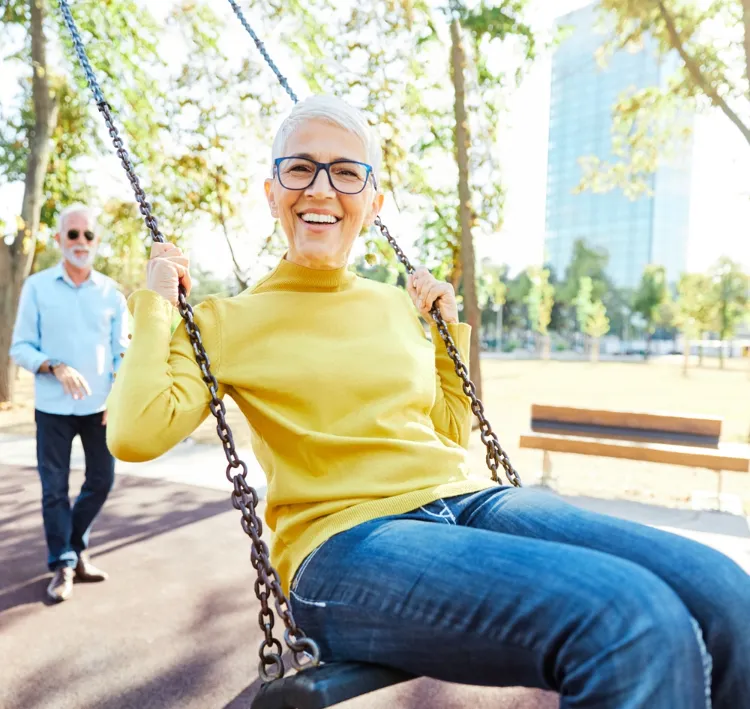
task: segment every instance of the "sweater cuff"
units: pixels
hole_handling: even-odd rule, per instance
[[[132,331],[134,336],[159,339],[164,338],[167,344],[171,338],[173,317],[176,309],[165,299],[155,292],[147,289],[139,289],[132,293],[128,299],[128,309],[132,316]]]

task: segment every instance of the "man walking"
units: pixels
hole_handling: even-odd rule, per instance
[[[47,566],[54,574],[46,592],[54,602],[65,601],[72,593],[74,576],[78,581],[104,581],[108,575],[91,564],[86,554],[91,526],[106,499],[114,481],[114,460],[106,445],[106,399],[127,344],[127,312],[125,300],[114,281],[91,269],[100,239],[92,211],[82,204],[74,204],[60,214],[55,238],[61,247],[62,259],[58,265],[33,275],[26,280],[22,290],[10,353],[16,363],[35,374],[35,415],[37,434],[37,459],[42,488],[43,520],[48,551]],[[77,434],[81,438],[86,464],[84,483],[72,510],[68,492],[72,443]]]

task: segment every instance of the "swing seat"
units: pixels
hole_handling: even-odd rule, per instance
[[[342,662],[321,665],[300,671],[294,675],[273,681],[262,685],[251,705],[251,709],[323,709],[347,700],[415,678],[413,675],[399,670],[372,664]]]

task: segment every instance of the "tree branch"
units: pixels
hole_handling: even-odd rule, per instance
[[[740,131],[748,143],[750,143],[750,129],[719,94],[701,71],[700,67],[693,57],[688,55],[676,26],[674,19],[667,9],[663,0],[656,0],[667,29],[671,44],[681,57],[690,75],[706,96],[710,99],[712,103],[720,109]],[[743,10],[745,14],[745,24],[747,28],[747,20],[748,0],[743,0]],[[745,40],[745,48],[748,49],[748,40],[746,31]]]
[[[220,174],[218,171],[215,176],[217,201],[219,209],[218,217],[230,254],[233,264],[234,275],[242,288],[247,289],[249,285],[248,281],[241,275],[243,272],[237,260],[229,234],[226,222],[223,199],[221,195],[221,181]]]

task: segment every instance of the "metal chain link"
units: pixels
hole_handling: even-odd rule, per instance
[[[218,393],[218,382],[211,371],[209,358],[203,344],[199,328],[194,320],[192,306],[187,302],[185,289],[180,285],[178,296],[178,309],[185,323],[185,327],[204,381],[211,395],[209,407],[217,422],[217,432],[222,443],[227,460],[226,477],[234,485],[231,497],[232,505],[242,513],[241,526],[252,541],[251,562],[258,575],[255,585],[255,593],[261,605],[258,624],[264,636],[259,650],[259,673],[264,682],[284,677],[285,670],[282,659],[282,645],[273,636],[274,612],[267,601],[273,596],[276,611],[283,620],[286,627],[284,635],[285,643],[292,653],[292,664],[297,669],[320,663],[320,653],[318,647],[296,623],[280,583],[279,575],[271,564],[268,547],[261,538],[262,524],[257,514],[259,499],[256,490],[246,482],[248,467],[238,456],[231,430],[226,420],[226,408]],[[76,54],[100,112],[103,116],[118,156],[131,184],[142,215],[154,241],[165,242],[157,223],[113,119],[110,106],[106,101],[91,66],[68,4],[68,0],[59,0],[59,6],[65,24],[71,36]]]
[[[273,61],[266,49],[264,44],[259,38],[250,25],[235,0],[228,0],[234,12],[242,25],[252,39],[256,47],[259,51],[268,65],[272,70],[276,76],[280,84],[285,90],[295,104],[299,99],[289,85],[287,80]]]

